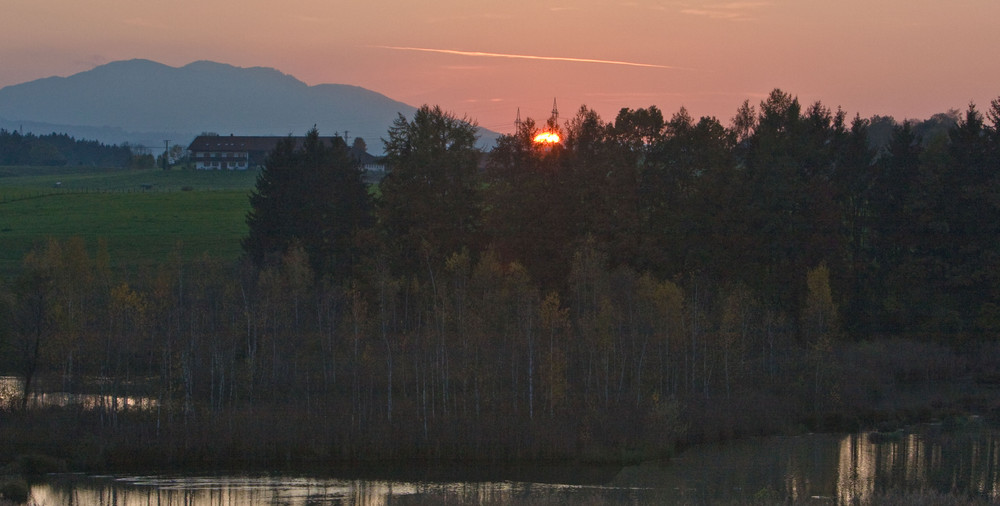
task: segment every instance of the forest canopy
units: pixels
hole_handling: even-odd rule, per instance
[[[574,254],[583,247],[593,248],[606,258],[603,269],[627,268],[686,286],[745,287],[799,326],[807,301],[807,272],[823,265],[829,270],[831,289],[846,335],[855,338],[899,333],[944,337],[998,331],[1000,241],[996,241],[999,221],[1000,103],[994,101],[985,115],[971,105],[963,115],[955,111],[918,123],[897,123],[889,117],[851,118],[818,102],[804,106],[795,96],[776,89],[756,107],[745,101],[727,127],[714,117],[692,118],[684,108],[666,119],[658,108],[623,110],[609,123],[584,106],[562,126],[554,116],[542,127],[529,118],[487,154],[475,148],[475,124],[432,107],[422,107],[411,121],[400,116],[385,139],[389,172],[374,194],[371,235],[378,247],[351,254],[388,264],[392,274],[431,283],[451,255],[468,254],[474,261],[487,251],[504,263],[521,265],[537,288],[565,295]],[[553,146],[532,142],[540,131],[560,130],[564,141]],[[352,238],[341,243],[368,248]],[[319,233],[324,227],[308,226],[307,230]]]
[[[439,458],[492,460],[535,459],[622,460],[666,456],[680,437],[690,441],[785,431],[792,426],[840,429],[926,408],[903,404],[903,397],[950,408],[964,400],[927,391],[946,378],[995,377],[989,353],[955,360],[956,351],[996,341],[1000,318],[1000,102],[918,124],[881,117],[866,119],[776,90],[759,104],[744,103],[727,125],[713,117],[693,118],[683,107],[667,119],[658,108],[623,109],[609,122],[584,105],[566,122],[524,120],[488,154],[475,148],[476,124],[429,105],[395,122],[386,139],[387,179],[365,191],[344,141],[281,144],[270,157],[251,199],[245,260],[233,266],[207,255],[138,272],[112,272],[105,249],[90,255],[81,240],[51,241],[26,257],[23,271],[0,296],[3,368],[27,378],[47,372],[73,388],[97,377],[105,395],[154,395],[164,409],[135,422],[143,435],[155,428],[165,458],[207,460],[235,455],[277,459],[292,453],[323,459]],[[532,141],[541,130],[557,130],[562,142],[540,145]],[[101,416],[99,424],[118,435],[122,418]]]
[[[25,134],[15,131],[11,132],[0,128],[0,165],[52,166],[79,165],[106,167],[128,167],[137,163],[130,146],[106,145],[96,141],[78,140],[65,134],[52,133],[45,135]]]

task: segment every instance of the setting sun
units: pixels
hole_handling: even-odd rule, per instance
[[[559,143],[561,140],[560,136],[556,133],[552,132],[542,132],[534,137],[533,141],[536,143],[552,144]]]

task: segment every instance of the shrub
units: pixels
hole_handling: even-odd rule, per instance
[[[19,456],[15,462],[15,468],[23,475],[27,477],[35,477],[50,473],[61,472],[65,472],[67,468],[66,464],[63,460],[45,455],[33,454]]]
[[[21,478],[14,478],[0,483],[0,497],[16,504],[22,504],[27,502],[30,496],[30,489],[26,481]]]

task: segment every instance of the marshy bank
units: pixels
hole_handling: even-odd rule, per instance
[[[495,412],[489,417],[445,411],[439,404],[433,416],[423,412],[424,405],[400,395],[395,401],[392,420],[369,418],[360,424],[350,389],[337,395],[289,393],[286,397],[212,409],[212,403],[195,402],[182,395],[157,397],[138,382],[119,384],[112,396],[107,385],[91,383],[79,393],[58,392],[52,379],[37,381],[38,390],[29,393],[28,409],[20,409],[13,378],[5,380],[7,397],[0,401],[0,463],[12,462],[20,456],[41,454],[60,460],[72,470],[95,472],[147,469],[289,469],[317,464],[401,462],[457,462],[490,463],[548,462],[625,465],[666,459],[694,445],[772,435],[792,435],[810,432],[870,432],[893,443],[899,430],[914,423],[935,422],[952,429],[995,423],[1000,413],[1000,398],[995,381],[1000,344],[970,343],[963,349],[899,339],[842,344],[831,350],[819,379],[822,390],[817,390],[815,366],[788,369],[797,372],[780,381],[743,385],[732,396],[675,396],[650,415],[629,402],[598,409],[540,415],[534,420],[526,411]]]
[[[0,471],[49,505],[69,504],[68,496],[103,503],[101,497],[182,498],[196,505],[204,496],[232,498],[232,504],[251,504],[272,498],[356,505],[374,496],[416,504],[544,504],[555,501],[589,504],[631,504],[637,500],[681,504],[812,504],[822,501],[849,504],[992,504],[1000,487],[1000,440],[994,427],[1000,413],[996,366],[1000,345],[979,341],[951,347],[917,340],[889,339],[838,344],[830,349],[816,385],[816,362],[795,366],[780,361],[776,381],[742,385],[727,398],[721,391],[673,397],[668,419],[647,419],[634,409],[610,410],[602,420],[592,412],[572,423],[566,418],[511,416],[504,419],[463,419],[455,412],[424,418],[419,406],[396,396],[392,421],[356,423],[349,388],[341,405],[316,393],[289,392],[283,401],[262,398],[239,407],[217,406],[193,398],[186,407],[183,391],[161,396],[146,380],[65,382],[49,374],[36,381],[25,410],[20,408],[18,379],[7,378],[0,410]],[[39,474],[66,470],[89,474],[23,479],[21,472]],[[111,473],[113,478],[88,478]]]

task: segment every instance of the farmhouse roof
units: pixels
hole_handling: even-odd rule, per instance
[[[236,151],[259,152],[270,152],[277,146],[278,142],[289,137],[275,136],[239,136],[201,135],[194,139],[187,150],[192,151]],[[296,148],[301,147],[306,137],[290,137],[296,141]],[[320,137],[321,142],[330,143],[335,137]]]

